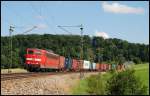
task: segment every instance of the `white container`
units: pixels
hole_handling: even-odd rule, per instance
[[[84,60],[83,67],[83,69],[90,69],[90,61],[88,61]]]
[[[92,63],[93,70],[94,69],[96,69],[96,63]]]

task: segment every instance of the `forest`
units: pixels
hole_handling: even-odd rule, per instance
[[[47,34],[41,35],[33,34],[30,34],[26,35],[14,35],[12,38],[12,65],[11,62],[11,54],[10,56],[11,50],[11,38],[7,36],[2,36],[1,39],[1,68],[4,69],[9,67],[14,68],[22,68],[24,65],[24,56],[26,53],[26,49],[29,48],[35,48],[52,50],[53,52],[62,56],[69,57],[77,59],[81,59],[88,60],[92,62],[97,62],[101,63],[103,62],[119,64],[124,62],[127,61],[132,61],[137,64],[142,63],[149,62],[149,45],[137,43],[131,43],[125,40],[123,40],[115,38],[104,39],[101,37],[91,37],[87,35],[83,35],[83,42],[81,42],[81,36],[77,35],[57,35]],[[83,54],[80,54],[82,49]],[[83,49],[81,46],[81,44],[83,44]]]

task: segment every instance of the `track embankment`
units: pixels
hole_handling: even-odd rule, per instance
[[[16,79],[16,76],[15,79],[9,79],[15,77],[9,77],[8,75],[9,80],[3,80],[1,79],[1,94],[4,95],[67,95],[71,94],[70,92],[73,87],[79,82],[80,78],[80,73],[57,73],[57,75],[53,73],[54,74],[50,73],[38,73],[42,75],[35,76],[37,75],[32,75],[28,77],[27,78],[23,76]],[[93,74],[98,74],[98,72],[86,72],[85,74],[84,72],[84,77],[87,77]],[[1,74],[1,78],[4,78],[2,76]],[[20,75],[22,75],[21,73]]]

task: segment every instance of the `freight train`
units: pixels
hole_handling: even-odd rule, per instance
[[[49,69],[57,71],[107,71],[113,69],[122,70],[124,69],[124,65],[107,64],[91,63],[90,61],[84,60],[80,60],[73,58],[66,58],[63,56],[59,56],[61,55],[56,54],[52,51],[50,50],[46,50],[34,48],[27,48],[27,53],[25,55],[25,66],[27,70],[31,72],[36,71],[41,71]]]

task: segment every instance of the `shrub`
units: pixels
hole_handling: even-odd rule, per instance
[[[147,86],[143,86],[142,83],[139,78],[137,78],[134,74],[134,70],[126,70],[126,71],[118,73],[116,74],[115,72],[114,75],[107,81],[106,90],[108,95],[141,95],[146,94],[147,90]]]
[[[97,75],[93,75],[88,78],[87,79],[87,87],[88,85],[87,92],[91,95],[105,95],[106,94],[105,89],[105,82],[101,75],[101,74]]]
[[[142,63],[140,59],[141,58],[136,58],[136,56],[133,60],[133,61],[135,64],[139,64]]]

